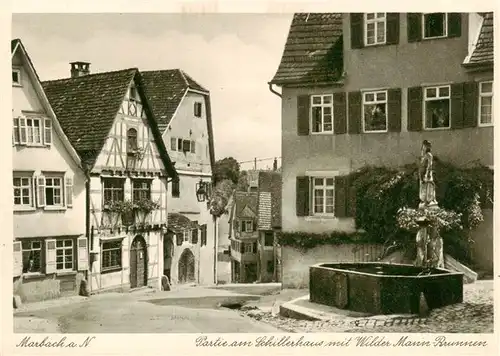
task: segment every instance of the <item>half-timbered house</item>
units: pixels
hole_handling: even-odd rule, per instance
[[[167,180],[176,176],[157,127],[142,90],[140,73],[136,68],[94,74],[90,74],[88,62],[73,62],[71,66],[71,78],[44,82],[43,85],[54,110],[60,119],[61,125],[87,167],[88,182],[87,199],[87,225],[90,237],[89,289],[91,293],[112,290],[124,290],[146,286],[160,288],[163,271],[163,238],[167,224]]]
[[[209,92],[181,69],[142,72],[145,93],[159,127],[165,145],[178,173],[179,180],[172,180],[169,201],[169,233],[164,254],[165,258],[164,273],[174,283],[195,282],[201,284],[211,284],[216,282],[216,266],[217,246],[215,217],[211,215],[208,202],[212,180],[212,169],[215,159]]]
[[[13,207],[14,239],[13,246],[14,262],[13,267],[14,295],[18,295],[24,303],[78,293],[80,282],[85,276],[88,265],[87,237],[85,235],[85,176],[79,156],[64,133],[48,101],[34,67],[21,41],[17,39],[11,42],[12,67],[13,129],[12,135],[13,153]]]

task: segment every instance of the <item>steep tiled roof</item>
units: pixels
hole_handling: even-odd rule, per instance
[[[338,81],[343,71],[342,44],[342,13],[299,13],[294,15],[280,64],[276,74],[270,83],[279,85],[296,84],[315,84],[330,83]]]
[[[242,216],[243,211],[247,208],[249,209],[257,215],[258,213],[258,192],[235,192],[234,198],[235,206],[235,211],[234,216],[237,218]]]
[[[20,40],[18,39],[13,39],[15,40],[11,40],[11,53],[13,53],[16,47],[16,45],[20,43]]]
[[[260,210],[262,209],[266,212],[263,216],[264,220],[262,225],[267,225],[267,211],[270,211],[270,228],[281,228],[281,174],[273,171],[261,171],[259,174],[259,190],[260,194],[259,197],[264,197],[264,200],[259,200],[259,218],[261,215]],[[266,194],[262,194],[268,191],[270,200],[268,200]]]
[[[494,24],[493,12],[489,12],[483,14],[484,19],[480,30],[477,42],[468,62],[465,64],[470,65],[476,65],[493,64],[494,50],[494,29],[493,22]]]
[[[181,232],[187,229],[195,229],[199,228],[199,224],[195,221],[190,220],[189,218],[184,215],[177,213],[169,213],[168,216],[168,229],[176,233]]]
[[[164,132],[180,104],[185,92],[188,88],[208,93],[209,92],[188,75],[180,69],[173,69],[171,70],[145,71],[141,73],[144,85],[145,94],[151,105],[153,113],[157,121],[161,132]]]
[[[42,84],[52,107],[56,114],[64,131],[75,148],[82,158],[92,164],[101,150],[114,121],[128,88],[132,80],[138,71],[136,68],[86,75],[81,77],[56,80],[43,82]]]

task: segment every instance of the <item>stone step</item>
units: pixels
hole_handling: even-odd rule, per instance
[[[446,269],[453,271],[460,272],[464,274],[464,283],[468,284],[469,283],[473,283],[477,280],[478,276],[478,274],[466,266],[459,262],[449,255],[445,254],[444,258],[445,268]]]

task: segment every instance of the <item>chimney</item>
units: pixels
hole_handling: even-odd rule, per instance
[[[273,165],[273,171],[277,171],[278,167],[278,165],[277,158],[274,158]]]
[[[74,62],[70,63],[71,65],[71,78],[75,78],[83,76],[90,74],[90,64],[91,63],[78,61],[79,62]]]

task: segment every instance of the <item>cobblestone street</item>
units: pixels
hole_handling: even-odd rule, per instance
[[[386,316],[376,316],[368,318],[355,318],[340,316],[334,319],[323,321],[307,321],[288,318],[258,309],[241,311],[246,315],[270,324],[276,327],[289,332],[361,332],[378,333],[382,332],[415,333],[492,333],[494,324],[493,309],[494,300],[493,281],[479,281],[473,284],[464,285],[464,302],[431,311],[427,319],[422,319],[410,317],[406,318]]]

